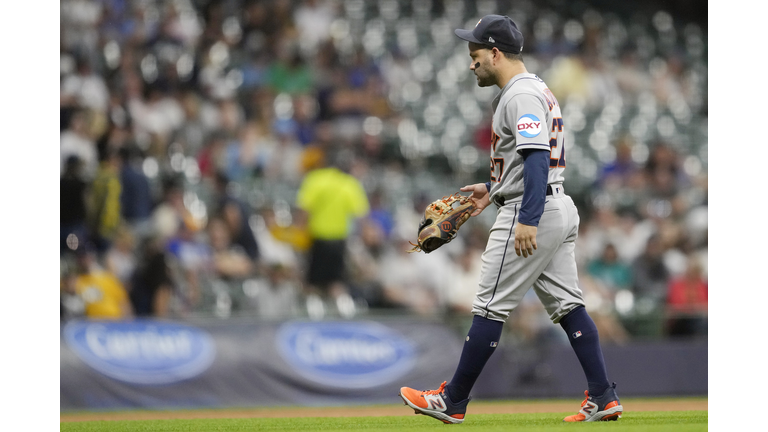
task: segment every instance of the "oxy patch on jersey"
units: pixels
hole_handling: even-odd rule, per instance
[[[517,124],[517,129],[518,133],[524,137],[528,138],[532,138],[537,136],[541,133],[542,129],[542,123],[539,118],[534,115],[530,114],[525,114],[518,119]]]

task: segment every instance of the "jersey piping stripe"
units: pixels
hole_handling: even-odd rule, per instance
[[[517,149],[522,149],[528,147],[542,147],[548,150],[550,149],[550,145],[549,144],[535,143],[523,143],[516,146]]]
[[[487,318],[489,313],[488,307],[491,302],[495,296],[496,291],[498,287],[499,282],[505,259],[509,244],[509,241],[512,235],[513,229],[514,228],[517,216],[517,208],[518,204],[515,204],[513,221],[510,227],[507,241],[506,242],[504,251],[500,265],[499,270],[494,288],[491,297],[485,306],[486,314],[485,318]]]
[[[540,81],[544,82],[541,79],[532,77],[523,77],[514,81],[510,86],[510,87],[516,83],[523,80],[533,80]]]

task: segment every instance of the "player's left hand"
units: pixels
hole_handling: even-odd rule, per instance
[[[470,215],[473,217],[478,216],[484,209],[490,205],[490,195],[485,184],[486,183],[477,183],[479,184],[468,185],[461,188],[460,187],[460,191],[465,192],[472,192],[470,198],[473,202],[475,206],[475,211]]]
[[[525,258],[533,254],[533,250],[537,249],[536,237],[537,231],[537,227],[523,224],[518,222],[515,229],[515,249],[517,256],[522,256]]]

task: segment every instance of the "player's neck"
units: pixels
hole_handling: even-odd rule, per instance
[[[502,90],[506,85],[513,77],[522,73],[526,73],[528,72],[523,62],[518,61],[510,62],[509,67],[505,68],[500,71],[499,78],[497,82],[497,86]]]

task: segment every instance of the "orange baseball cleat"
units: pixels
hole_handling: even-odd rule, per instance
[[[458,403],[454,403],[450,400],[445,392],[445,388],[446,382],[443,382],[437,390],[421,391],[406,387],[402,387],[400,391],[400,397],[403,399],[404,403],[414,409],[416,414],[424,414],[437,419],[447,424],[457,424],[463,422],[466,411],[466,407],[471,398],[465,400]]]
[[[585,391],[586,399],[582,402],[580,411],[576,414],[564,418],[563,421],[568,422],[614,421],[621,417],[623,412],[623,408],[615,391],[616,383],[613,383],[601,396],[597,397],[589,395],[589,391]]]

